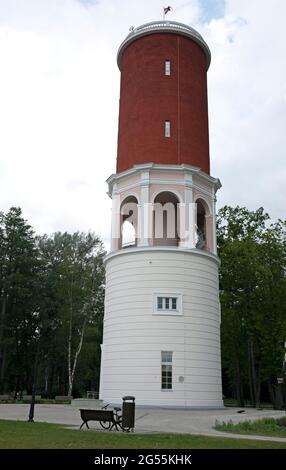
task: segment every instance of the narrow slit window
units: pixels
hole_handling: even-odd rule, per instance
[[[169,60],[165,60],[165,74],[166,76],[170,76],[171,74],[171,61]]]
[[[165,137],[170,138],[171,134],[171,125],[170,121],[165,121]]]
[[[161,354],[161,389],[164,390],[172,390],[172,381],[173,369],[172,365],[173,359],[173,353],[170,351],[162,351]]]

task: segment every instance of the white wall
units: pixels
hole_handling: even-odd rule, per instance
[[[166,247],[159,248],[132,248],[113,253],[107,257],[106,268],[106,291],[100,398],[107,402],[121,403],[123,395],[134,395],[138,405],[205,407],[222,407],[220,344],[220,328],[218,286],[218,259],[207,252]],[[156,292],[182,295],[182,315],[159,315],[153,312],[153,297]],[[173,391],[161,391],[161,351],[173,351]],[[184,383],[179,382],[179,376],[184,377]]]

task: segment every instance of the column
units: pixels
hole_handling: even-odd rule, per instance
[[[185,174],[185,202],[179,205],[180,217],[181,221],[182,239],[180,242],[180,247],[190,249],[195,248],[195,222],[196,218],[195,209],[195,205],[193,201],[192,175]]]
[[[138,243],[137,247],[149,246],[150,232],[151,227],[150,222],[150,214],[149,191],[149,171],[145,171],[141,173],[141,194],[140,203],[138,207],[138,232],[139,236]]]
[[[111,227],[111,234],[110,251],[114,251],[119,249],[121,235],[120,230],[121,229],[120,224],[120,195],[116,193],[116,184],[115,184],[113,189],[112,200],[112,206]]]

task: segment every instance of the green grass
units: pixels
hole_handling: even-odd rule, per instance
[[[266,418],[254,421],[244,421],[234,425],[232,421],[219,423],[218,421],[216,424],[215,429],[221,431],[240,434],[261,435],[265,436],[278,437],[282,437],[286,438],[286,417],[277,419],[271,418]]]
[[[286,449],[286,443],[281,443],[266,441],[260,441],[200,436],[172,434],[130,434],[102,432],[92,431],[88,432],[76,430],[66,429],[58,425],[43,423],[32,423],[17,421],[6,421],[2,420],[0,423],[0,449],[133,449],[185,449],[277,449],[281,448]]]

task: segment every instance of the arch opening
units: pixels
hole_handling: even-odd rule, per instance
[[[210,230],[210,225],[208,222],[210,214],[208,206],[203,199],[200,198],[196,200],[196,248],[204,250],[210,250],[210,246],[209,246],[211,235],[209,232]]]
[[[121,236],[120,243],[120,248],[125,248],[135,246],[137,246],[137,241],[138,237],[137,233],[138,227],[138,199],[134,196],[129,196],[121,203],[120,214],[120,232]]]
[[[180,241],[178,233],[179,215],[178,206],[179,202],[178,198],[174,193],[167,191],[163,191],[156,196],[154,200],[153,215],[153,246],[178,246]]]

